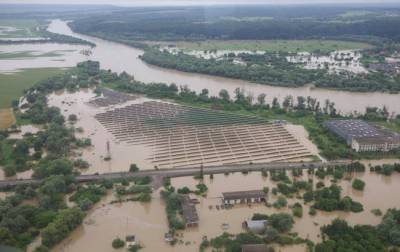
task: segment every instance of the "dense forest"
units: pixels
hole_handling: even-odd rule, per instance
[[[324,8],[320,6],[289,6],[285,7],[279,6],[224,6],[215,8],[205,7],[147,8],[135,8],[103,15],[94,15],[73,21],[70,26],[77,32],[101,36],[135,40],[192,40],[215,39],[297,39],[329,37],[346,37],[355,39],[360,36],[386,38],[396,40],[400,40],[398,29],[400,25],[400,9],[396,8],[381,7],[367,8],[330,6],[330,8]]]

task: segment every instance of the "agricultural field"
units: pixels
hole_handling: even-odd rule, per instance
[[[238,40],[209,40],[202,42],[176,42],[177,47],[185,51],[201,51],[226,50],[239,51],[243,50],[248,51],[259,51],[276,52],[280,51],[287,52],[314,52],[318,51],[323,53],[327,53],[339,50],[343,50],[364,49],[370,47],[370,45],[366,43],[330,40],[254,40],[250,41]]]
[[[34,84],[38,81],[43,80],[49,77],[63,72],[63,69],[55,68],[38,68],[36,69],[25,69],[18,72],[12,74],[8,74],[0,73],[0,108],[6,108],[10,107],[13,100],[17,99],[23,94],[23,90],[28,88]]]
[[[12,109],[0,109],[0,130],[6,129],[15,123],[16,121],[15,117],[13,113]]]
[[[37,27],[41,25],[38,21],[29,19],[0,19],[0,39],[13,38],[37,37],[39,36],[39,32],[37,31]]]

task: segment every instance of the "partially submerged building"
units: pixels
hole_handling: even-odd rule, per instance
[[[387,129],[374,126],[362,120],[354,119],[350,119],[348,120],[329,120],[324,122],[324,126],[329,130],[346,141],[346,142],[350,147],[358,152],[373,151],[381,151],[385,152],[400,148],[400,134],[391,131]]]
[[[136,239],[134,235],[127,235],[125,239],[126,247],[128,248],[132,246],[136,245]]]
[[[241,251],[244,252],[264,252],[275,251],[272,248],[265,244],[245,244],[241,246]]]
[[[226,204],[237,204],[250,203],[254,203],[265,202],[266,200],[266,194],[261,190],[253,190],[249,191],[244,191],[226,192],[222,193],[223,197],[223,203]]]
[[[184,195],[182,201],[182,212],[183,218],[185,222],[186,227],[197,227],[199,223],[199,219],[197,211],[195,207],[195,204],[193,203],[188,195]]]
[[[259,234],[260,234],[264,233],[266,229],[267,221],[265,220],[249,220],[244,222],[243,223],[243,227],[247,230],[254,233]]]

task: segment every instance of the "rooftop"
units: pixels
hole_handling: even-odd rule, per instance
[[[190,196],[185,195],[183,196],[182,207],[182,214],[184,219],[187,224],[190,223],[196,223],[200,220],[199,219],[195,206],[191,201],[189,197]]]
[[[126,240],[125,238],[126,242],[134,242],[135,240],[135,236],[133,235],[130,235],[126,236]]]
[[[261,233],[265,231],[267,221],[265,220],[249,220],[244,222],[245,228],[246,228],[251,231],[257,233]]]
[[[338,130],[342,135],[343,137],[347,138],[351,138],[374,137],[382,137],[386,135],[379,129],[373,126],[362,120],[351,119],[349,120],[331,120],[327,121],[324,123],[326,127],[337,132]]]
[[[261,190],[252,190],[248,191],[244,191],[226,192],[222,193],[224,199],[227,200],[234,200],[248,198],[261,198],[265,197],[265,193]]]

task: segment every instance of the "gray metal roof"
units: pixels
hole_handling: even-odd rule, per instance
[[[245,221],[245,225],[248,230],[253,232],[256,233],[261,233],[265,231],[266,227],[267,220],[250,220],[249,221]]]
[[[348,138],[375,137],[384,136],[384,133],[380,130],[364,121],[356,119],[352,119],[348,120],[330,120],[325,122],[324,125],[330,129],[338,131],[338,133],[341,133],[344,137]]]
[[[234,200],[252,198],[263,198],[265,197],[265,193],[261,190],[252,190],[248,191],[244,191],[226,192],[222,193],[224,199],[227,200]]]

